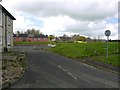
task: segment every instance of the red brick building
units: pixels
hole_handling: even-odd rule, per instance
[[[49,40],[48,36],[46,35],[40,34],[40,35],[26,34],[18,34],[20,35],[15,34],[13,35],[14,41],[15,42],[48,42]]]

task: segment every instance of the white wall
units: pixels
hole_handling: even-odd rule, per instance
[[[6,47],[6,45],[8,49],[11,49],[13,46],[13,20],[7,15],[3,12],[2,15],[3,15],[2,18],[2,27],[3,25],[2,30],[3,39],[1,40],[3,40],[2,44],[3,42],[3,47]]]
[[[0,52],[2,52],[2,10],[0,10]]]

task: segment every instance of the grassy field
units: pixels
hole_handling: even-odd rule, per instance
[[[14,45],[37,45],[44,44],[48,44],[50,42],[14,42]]]
[[[109,48],[108,46],[109,50],[108,49],[109,53],[109,56],[107,61],[106,54],[106,42],[98,42],[96,43],[57,43],[57,46],[53,48],[50,49],[50,51],[52,51],[61,55],[67,56],[67,57],[75,59],[84,58],[93,58],[91,59],[96,60],[111,64],[114,66],[120,66],[120,63],[118,63],[118,58],[120,57],[119,55],[120,51],[119,53],[120,50],[117,49],[119,49],[118,47],[118,43],[116,42],[109,42],[108,44]]]

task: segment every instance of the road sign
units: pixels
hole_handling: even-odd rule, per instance
[[[106,30],[105,33],[106,36],[110,36],[111,33],[110,30]]]

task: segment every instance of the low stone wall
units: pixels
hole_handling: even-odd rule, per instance
[[[25,53],[24,52],[12,51],[11,52],[3,53],[2,66],[2,88],[8,88],[9,87],[15,82],[24,74],[25,70],[27,63],[26,65]]]

